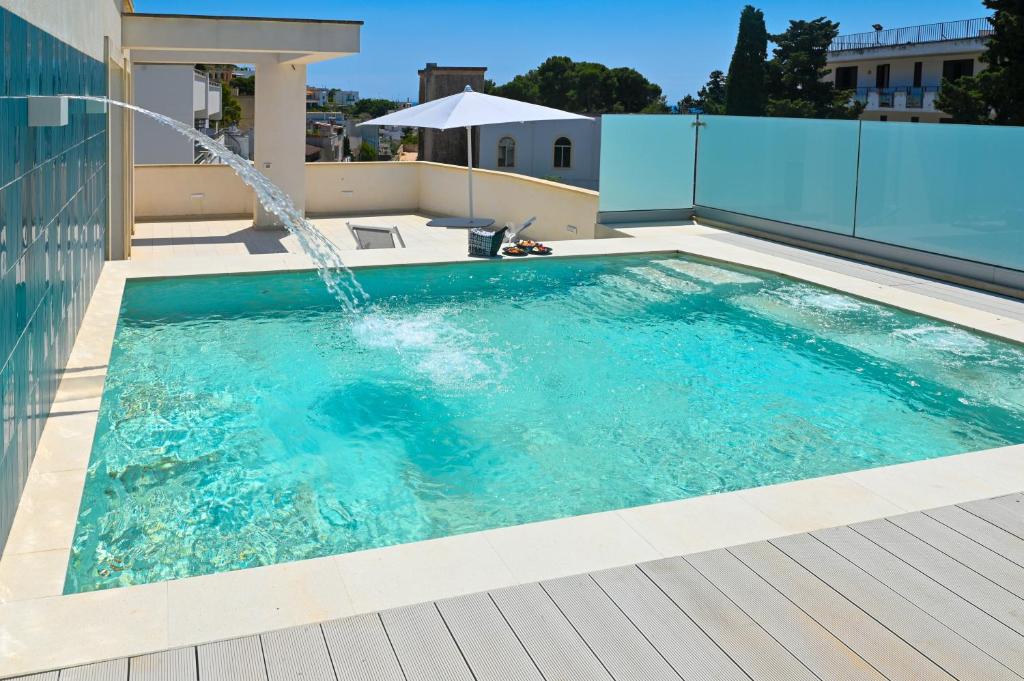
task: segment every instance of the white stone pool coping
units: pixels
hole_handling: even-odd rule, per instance
[[[20,674],[217,640],[462,594],[760,540],[1024,490],[1024,445],[1019,445],[665,503],[553,520],[334,556],[131,587],[63,596],[63,584],[125,280],[135,278],[311,269],[304,255],[277,255],[131,261],[106,264],[77,339],[42,438],[0,566],[0,676]],[[888,285],[707,238],[719,230],[692,225],[632,230],[633,237],[556,243],[556,257],[660,252],[694,254],[783,274],[1024,343],[1024,322],[909,290],[923,282],[907,276],[906,284]],[[350,251],[344,255],[352,267],[469,261],[443,249],[416,250]]]

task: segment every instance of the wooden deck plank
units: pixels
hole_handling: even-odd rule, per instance
[[[60,672],[59,678],[63,681],[127,681],[129,663],[127,658],[119,659],[65,669]]]
[[[1020,634],[1024,634],[1024,601],[925,542],[886,520],[854,524],[852,529],[986,612],[993,617]]]
[[[339,681],[404,681],[405,678],[379,615],[374,613],[325,622],[322,627],[328,650]]]
[[[1024,495],[1017,494],[998,498],[964,503],[959,505],[960,508],[980,517],[1002,529],[1024,540]]]
[[[954,530],[922,512],[908,515],[891,518],[891,522],[919,538],[1019,597],[1024,597],[1024,568]]]
[[[269,681],[293,681],[298,678],[307,681],[337,681],[336,677],[320,625],[307,625],[268,633],[260,635],[263,648],[267,673]]]
[[[932,616],[810,535],[804,534],[772,540],[772,544],[888,629],[955,678],[962,679],[972,678],[1009,681],[1020,680],[1015,673]]]
[[[948,681],[952,677],[893,633],[881,625],[768,542],[762,542],[729,549],[732,553],[809,615],[830,631],[861,657],[892,681],[931,679]]]
[[[197,647],[197,654],[199,677],[201,681],[267,681],[267,675],[261,642],[258,636],[241,638],[201,645]]]
[[[547,681],[612,681],[611,676],[597,657],[539,584],[534,583],[492,591],[490,596]]]
[[[457,645],[434,603],[425,603],[381,612],[382,621],[406,678],[410,681],[472,681],[473,677]]]
[[[981,518],[957,506],[950,506],[926,511],[927,515],[965,536],[969,537],[979,544],[1020,566],[1024,566],[1024,540]]]
[[[785,648],[682,558],[671,558],[641,564],[637,566],[755,681],[780,679],[809,681],[817,678]]]
[[[848,527],[840,527],[813,532],[814,537],[958,633],[979,648],[1024,678],[1024,637],[997,620],[979,608]]]
[[[876,681],[885,680],[882,675],[830,632],[809,616],[742,562],[728,551],[718,550],[685,557],[688,562],[821,679],[870,679]]]
[[[542,586],[561,611],[583,638],[617,681],[679,681],[679,676],[661,655],[622,612],[589,575],[577,575],[544,582]]]
[[[636,566],[595,572],[592,576],[597,583],[678,673],[685,679],[747,680],[748,678],[733,660]]]
[[[194,681],[198,676],[196,651],[196,647],[185,647],[129,658],[129,681]]]
[[[539,670],[488,594],[481,593],[437,601],[437,607],[477,681],[545,681]]]

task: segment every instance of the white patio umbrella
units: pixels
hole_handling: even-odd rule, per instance
[[[461,221],[460,226],[474,226],[472,163],[472,127],[493,124],[550,120],[570,120],[579,119],[592,120],[587,117],[556,109],[476,92],[468,84],[463,92],[395,112],[359,124],[364,125],[421,127],[442,130],[464,127],[467,131],[469,208],[469,221]],[[449,220],[450,226],[455,226],[455,222]]]

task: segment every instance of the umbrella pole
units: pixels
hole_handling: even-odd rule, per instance
[[[473,193],[472,162],[473,158],[472,137],[472,126],[466,126],[467,136],[467,164],[468,186],[469,216],[471,220],[474,218]]]

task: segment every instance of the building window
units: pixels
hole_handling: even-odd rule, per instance
[[[879,121],[881,122],[885,122],[889,120],[888,119],[887,115],[880,115],[879,117]]]
[[[890,79],[890,64],[880,64],[876,66],[875,78],[876,82],[875,87],[879,89],[885,89],[889,87]]]
[[[923,62],[918,61],[914,63],[913,72],[913,87],[917,88],[922,87],[923,77]]]
[[[498,149],[497,166],[500,168],[510,168],[515,167],[515,148],[516,144],[514,139],[510,137],[502,137],[498,144]]]
[[[571,168],[572,141],[565,137],[559,137],[554,144],[554,168]]]
[[[910,122],[913,123],[918,123],[920,120],[920,118],[916,116],[912,116],[910,119]]]
[[[856,89],[858,77],[858,66],[850,66],[848,67],[838,67],[835,71],[835,89],[840,90],[851,90]]]
[[[962,77],[969,77],[974,75],[974,59],[959,59],[957,60],[947,60],[943,62],[943,80],[955,81]]]

